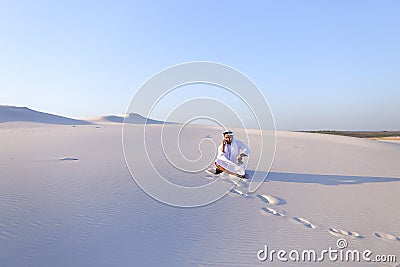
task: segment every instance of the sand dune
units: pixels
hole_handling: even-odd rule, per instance
[[[278,131],[276,158],[267,179],[256,193],[248,194],[248,181],[241,180],[233,190],[220,200],[199,208],[175,208],[161,203],[146,195],[132,179],[126,167],[122,151],[120,123],[116,123],[103,127],[77,127],[48,125],[30,129],[0,128],[0,261],[2,266],[255,266],[293,266],[315,266],[315,263],[260,262],[256,253],[266,245],[271,249],[311,249],[320,250],[336,247],[337,239],[347,239],[349,249],[370,250],[375,254],[393,254],[400,257],[400,241],[398,204],[400,200],[400,168],[398,162],[400,151],[400,145],[348,137]],[[210,183],[216,178],[230,184],[237,183],[228,176],[182,172],[170,165],[161,152],[160,138],[154,138],[151,145],[157,153],[153,156],[158,170],[173,182],[187,186]],[[194,151],[184,149],[189,158],[199,153],[197,144],[206,137],[216,143],[220,142],[220,131],[214,127],[194,126],[186,129],[189,134],[182,134],[181,144],[190,144]],[[148,169],[140,169],[147,155],[137,155],[137,165],[142,174],[152,179]],[[154,124],[147,129],[155,136],[159,136],[162,125]],[[351,266],[353,264],[327,261],[318,266]],[[255,172],[255,162],[249,161],[249,172]],[[262,166],[257,172],[266,172],[268,167]],[[141,132],[136,132],[132,138],[140,138]],[[165,127],[181,127],[171,123]],[[384,266],[397,266],[394,262]],[[243,134],[237,129],[237,136]]]
[[[78,120],[56,115],[51,114],[37,111],[30,109],[26,107],[22,107],[8,106],[0,105],[0,123],[7,122],[29,122],[50,124],[71,125],[86,125],[92,123],[82,120]]]
[[[135,113],[130,113],[132,114],[120,114],[116,115],[100,116],[87,119],[87,120],[97,124],[108,123],[123,123],[125,120],[125,123],[136,124],[145,124],[143,123],[152,124],[162,124],[165,122],[161,121],[155,120],[144,117],[139,114]]]
[[[124,123],[122,122],[133,124],[163,124],[165,122],[146,118],[137,113],[127,114],[122,114],[103,116],[98,116],[86,119],[73,119],[66,117],[42,112],[33,110],[26,107],[21,107],[0,105],[0,123],[25,122],[48,124],[71,125],[85,125],[96,124],[119,123]],[[168,121],[167,124],[171,124]]]

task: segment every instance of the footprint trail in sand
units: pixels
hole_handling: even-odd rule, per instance
[[[213,174],[211,175],[207,175],[207,178],[212,179],[220,178],[225,182],[236,186],[230,191],[229,195],[243,197],[247,199],[257,199],[263,203],[268,205],[268,207],[261,207],[260,212],[263,215],[269,217],[279,217],[287,219],[292,222],[298,224],[302,225],[309,229],[316,229],[317,225],[312,223],[307,219],[298,216],[292,217],[287,215],[286,212],[277,210],[277,209],[270,206],[281,206],[287,204],[287,201],[281,197],[264,194],[259,194],[255,197],[248,193],[246,193],[244,189],[248,188],[249,184],[248,182],[242,179],[238,180],[232,180],[238,178],[233,176],[227,175],[217,175]],[[345,230],[338,228],[331,227],[327,229],[330,234],[338,237],[345,238],[347,237],[357,239],[362,239],[367,237],[357,232],[353,231]],[[382,239],[390,241],[400,241],[400,236],[396,236],[391,234],[380,232],[375,232],[372,236]]]

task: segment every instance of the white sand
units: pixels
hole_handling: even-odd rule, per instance
[[[256,253],[266,245],[273,249],[314,249],[318,251],[336,246],[337,238],[346,238],[351,249],[371,250],[376,254],[395,254],[400,260],[400,163],[400,145],[347,137],[302,133],[278,132],[276,158],[268,179],[256,193],[248,195],[246,191],[247,182],[243,182],[233,191],[215,203],[198,208],[175,208],[156,201],[140,190],[129,174],[123,158],[121,139],[121,124],[87,125],[42,125],[38,127],[9,122],[0,124],[0,266],[240,266],[271,265],[271,263],[258,261]],[[167,173],[178,183],[185,184],[210,183],[206,174],[188,174],[169,168]],[[220,133],[212,127],[196,127],[195,135],[188,135],[182,142],[196,142],[206,135],[219,143]],[[355,264],[335,263],[327,261],[320,266],[340,265],[351,266]],[[274,266],[292,266],[296,264],[274,261]],[[151,125],[148,129],[157,133],[162,125]],[[377,266],[397,266],[393,262]],[[144,159],[138,155],[137,163]],[[302,263],[307,266],[316,264]],[[249,169],[255,168],[249,163]]]

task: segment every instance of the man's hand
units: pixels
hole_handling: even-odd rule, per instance
[[[243,163],[242,159],[243,157],[247,157],[247,155],[243,153],[242,153],[238,156],[237,161],[238,159],[238,163]]]

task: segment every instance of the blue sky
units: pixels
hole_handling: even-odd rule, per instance
[[[141,1],[1,1],[0,9],[0,104],[25,106],[42,111],[78,118],[124,112],[135,92],[143,82],[156,73],[172,65],[190,61],[211,61],[230,65],[250,77],[259,87],[266,97],[273,112],[278,129],[289,130],[326,129],[349,130],[400,130],[400,106],[397,102],[400,98],[400,1]],[[195,95],[182,93],[181,99]]]

